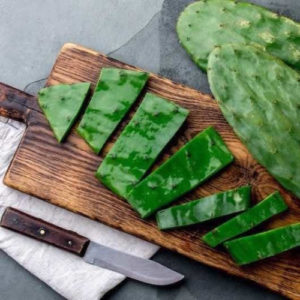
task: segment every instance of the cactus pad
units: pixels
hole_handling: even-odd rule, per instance
[[[241,45],[232,45],[228,44],[215,49],[209,57],[208,70],[208,76],[211,89],[220,106],[224,116],[245,145],[257,161],[263,165],[284,187],[300,198],[300,124],[299,120],[300,104],[300,75],[281,61],[275,58],[262,49],[251,46]]]
[[[238,265],[243,265],[255,262],[278,254],[300,246],[300,223],[293,224],[277,228],[251,235],[235,239],[224,243],[225,248],[226,248],[234,260]]]
[[[123,69],[111,68],[103,68],[101,71],[100,78],[95,89],[93,96],[77,129],[77,131],[86,141],[88,143],[95,153],[99,153],[104,144],[128,111],[137,98],[147,81],[148,77],[148,73]]]
[[[159,229],[163,230],[167,229],[176,228],[197,224],[243,211],[249,207],[250,201],[251,190],[250,186],[246,186],[233,190],[231,190],[208,196],[179,205],[170,207],[160,211],[156,214],[156,218]]]
[[[90,87],[90,83],[77,83],[69,85],[65,84],[56,85],[44,88],[39,91],[38,96],[38,102],[48,121],[58,142],[61,142],[65,137],[69,131],[76,119],[87,95]]]
[[[253,4],[228,0],[201,0],[193,3],[185,8],[178,20],[177,27],[177,31],[180,42],[198,66],[206,71],[208,58],[210,53],[215,47],[229,43],[256,43],[262,45],[271,54],[279,58],[295,68],[300,69],[300,24],[297,23],[285,17],[280,16],[262,7]]]
[[[128,201],[137,212],[144,218],[149,216],[162,207],[167,205],[194,188],[215,174],[233,161],[233,157],[220,136],[211,126],[197,135],[179,150],[164,163],[135,187],[128,196]]]
[[[96,174],[97,178],[114,192],[125,198],[128,193],[138,182],[152,165],[159,154],[181,126],[185,120],[188,114],[188,110],[153,94],[147,93],[136,113],[121,134],[114,145],[101,164]]]

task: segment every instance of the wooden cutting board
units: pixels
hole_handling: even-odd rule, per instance
[[[200,240],[203,234],[214,227],[218,222],[165,232],[159,232],[153,220],[147,221],[141,220],[125,201],[115,196],[94,177],[94,173],[123,127],[128,122],[129,117],[123,122],[100,155],[95,155],[78,135],[73,131],[66,141],[61,145],[55,140],[49,127],[36,102],[36,98],[8,86],[0,84],[0,114],[27,123],[27,129],[3,181],[9,186],[75,212],[96,220],[182,254],[192,259],[225,271],[231,274],[251,280],[291,298],[300,299],[300,250],[294,250],[252,265],[243,267],[237,267],[222,249],[215,250],[208,247]],[[300,221],[300,201],[279,186],[275,180],[252,157],[235,135],[223,117],[215,101],[210,97],[188,87],[178,84],[152,73],[145,90],[173,101],[190,110],[190,114],[185,125],[160,156],[158,163],[164,160],[197,133],[211,125],[217,129],[236,158],[234,163],[216,176],[186,196],[181,201],[190,200],[250,183],[253,187],[253,204],[275,190],[280,190],[290,208],[289,212],[282,214],[256,230],[260,230]],[[66,44],[62,49],[48,78],[47,85],[85,81],[91,81],[94,85],[98,78],[101,68],[105,66],[133,69],[137,69],[89,49],[73,44]]]

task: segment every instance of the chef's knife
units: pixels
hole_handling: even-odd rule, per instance
[[[1,219],[0,225],[4,227],[60,248],[82,257],[85,262],[117,272],[136,280],[155,285],[168,285],[173,284],[182,280],[184,276],[160,264],[150,260],[137,257],[96,243],[83,236],[76,233],[59,227],[12,208],[8,207],[4,212]]]

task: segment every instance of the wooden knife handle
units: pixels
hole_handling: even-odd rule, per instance
[[[4,211],[0,224],[1,226],[6,228],[39,240],[81,256],[83,256],[90,240],[72,231],[67,230],[54,225],[17,210],[13,208],[9,207]]]
[[[0,82],[0,116],[2,116],[17,120],[27,124],[30,114],[32,110],[40,111],[35,97],[17,89]]]

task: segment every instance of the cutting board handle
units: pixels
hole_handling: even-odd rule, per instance
[[[0,82],[0,116],[8,117],[9,118],[20,121],[27,124],[30,116],[31,110],[35,107],[37,107],[37,102],[35,97],[24,92]]]
[[[72,231],[64,229],[40,219],[27,214],[14,208],[8,207],[4,212],[1,219],[0,225],[5,228],[9,229],[22,234],[38,240],[52,245],[73,253],[80,256],[83,256],[89,243],[89,239],[78,234]]]

